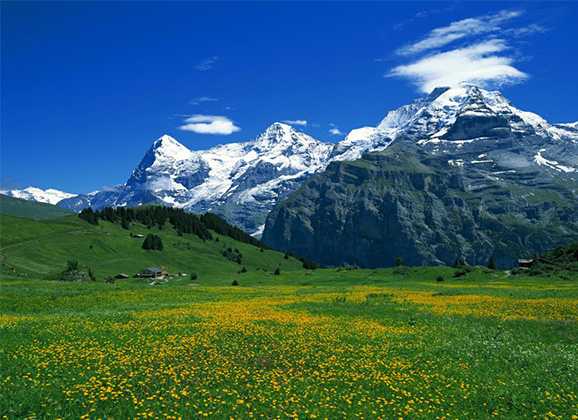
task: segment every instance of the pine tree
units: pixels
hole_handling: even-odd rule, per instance
[[[318,264],[314,262],[304,259],[301,260],[303,264],[302,264],[304,269],[313,270],[319,268]]]

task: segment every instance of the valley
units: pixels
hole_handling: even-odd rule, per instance
[[[257,413],[270,417],[355,417],[484,418],[571,417],[576,407],[578,288],[576,281],[578,262],[575,246],[545,254],[531,269],[506,271],[470,265],[411,267],[398,260],[394,268],[359,269],[351,264],[324,269],[268,247],[215,216],[197,216],[175,209],[151,206],[83,211],[80,215],[60,214],[58,207],[6,197],[0,203],[0,338],[4,347],[0,354],[1,412],[6,418],[89,418],[110,417],[125,418],[254,417]],[[150,236],[156,238],[153,246],[144,246]]]

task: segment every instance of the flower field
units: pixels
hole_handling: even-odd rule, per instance
[[[66,284],[43,281],[2,280],[0,411],[2,418],[322,418],[575,418],[578,411],[578,283],[558,280],[507,281],[498,279],[448,281],[441,284],[418,276],[403,280],[387,274],[359,270],[354,279],[333,270],[320,270],[303,281],[292,280],[290,272],[273,284],[234,286],[191,285],[188,281],[153,288],[131,280],[122,285],[88,284]]]

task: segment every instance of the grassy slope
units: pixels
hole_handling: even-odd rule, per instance
[[[163,266],[170,272],[195,272],[202,276],[210,275],[216,282],[230,283],[243,265],[250,272],[242,276],[249,276],[256,271],[270,273],[280,266],[282,271],[301,269],[301,263],[293,258],[284,259],[283,254],[269,250],[262,252],[256,247],[238,242],[230,238],[217,235],[219,241],[203,241],[193,235],[178,236],[171,228],[167,227],[160,231],[156,229],[150,230],[161,236],[165,248],[162,252],[146,251],[141,248],[143,239],[130,238],[130,232],[145,234],[150,231],[143,226],[136,225],[129,231],[110,223],[102,222],[97,226],[91,225],[73,216],[47,221],[38,221],[4,215],[0,215],[0,226],[2,233],[0,240],[1,270],[5,275],[24,274],[30,277],[42,278],[53,275],[63,269],[68,259],[75,258],[83,266],[92,268],[98,278],[123,272],[131,275],[148,266]],[[239,249],[243,257],[242,265],[227,260],[221,253],[225,246]]]
[[[0,194],[0,214],[29,218],[38,220],[47,219],[53,219],[73,214],[69,211],[50,204],[34,202],[6,196]]]

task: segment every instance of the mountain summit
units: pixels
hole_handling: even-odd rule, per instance
[[[150,149],[158,159],[168,159],[176,161],[179,160],[183,160],[190,157],[191,152],[188,148],[177,141],[177,140],[170,136],[165,134],[155,141]]]
[[[551,143],[555,141],[565,141],[575,145],[578,141],[578,134],[570,124],[552,125],[536,114],[516,109],[499,91],[490,91],[474,86],[466,85],[452,88],[447,87],[434,89],[431,94],[387,113],[386,117],[375,127],[364,127],[351,131],[344,141],[337,145],[334,155],[337,160],[355,160],[368,151],[384,150],[392,141],[399,139],[411,140],[433,152],[453,152],[467,144],[479,144],[492,139],[532,138],[540,143]]]

